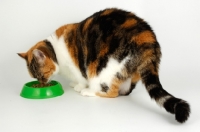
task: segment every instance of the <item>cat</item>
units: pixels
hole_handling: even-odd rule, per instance
[[[167,112],[175,114],[175,118],[178,122],[183,123],[188,119],[190,112],[190,105],[185,101],[175,97],[163,89],[163,88],[159,80],[159,66],[161,55],[161,48],[150,25],[141,18],[130,12],[115,8],[109,8],[97,12],[79,23],[68,24],[60,27],[46,39],[39,42],[31,48],[26,53],[18,53],[18,55],[26,60],[27,67],[29,72],[32,77],[38,79],[39,82],[44,84],[50,82],[55,75],[60,74],[66,77],[71,81],[70,85],[83,96],[96,96],[113,98],[122,95],[129,95],[135,87],[137,82],[141,80],[150,96],[153,99],[161,106],[165,108]]]

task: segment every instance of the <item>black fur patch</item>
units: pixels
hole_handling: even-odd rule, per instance
[[[99,63],[97,67],[97,74],[104,68],[106,67],[108,61],[108,57],[106,56],[99,58]]]
[[[159,79],[157,75],[153,74],[149,71],[147,70],[146,72],[142,73],[141,77],[142,76],[143,83],[145,84],[146,88],[149,93],[150,97],[156,100],[157,100],[168,95],[171,95],[168,92],[163,89],[161,84],[160,83]]]
[[[181,99],[176,98],[172,97],[171,98],[167,100],[164,104],[164,108],[167,109],[165,110],[173,114],[175,113],[175,104],[181,101]]]
[[[116,9],[110,13],[106,15],[101,15],[105,10],[96,13],[86,19],[80,23],[77,32],[77,46],[80,51],[79,50],[78,56],[80,63],[80,68],[84,76],[86,76],[84,72],[85,68],[83,68],[82,63],[84,63],[86,67],[91,63],[97,60],[99,64],[97,68],[97,74],[106,66],[109,57],[113,57],[119,61],[119,62],[123,60],[126,56],[130,55],[131,56],[137,55],[139,56],[144,50],[149,49],[153,49],[152,44],[149,44],[139,47],[135,44],[129,42],[132,36],[132,35],[136,35],[142,32],[147,30],[152,31],[152,30],[148,24],[138,17],[128,12],[122,10]],[[137,21],[137,24],[129,27],[130,28],[122,28],[119,26],[129,19],[133,19]],[[102,57],[98,58],[98,56],[96,56],[100,53],[101,47],[100,49],[102,43],[106,44],[108,48],[108,52]],[[93,18],[91,22],[83,34],[83,28],[88,19],[91,19],[89,18]],[[81,46],[86,46],[87,52],[87,56],[85,56],[82,52]],[[126,67],[132,67],[134,68],[129,68],[131,73],[134,69],[135,70],[134,62],[132,62],[134,65],[130,66],[127,65]],[[139,64],[139,62],[138,62],[135,64]]]
[[[53,47],[51,43],[52,42],[47,41],[49,40],[44,40],[44,41],[46,45],[46,46],[51,53],[50,56],[53,61],[57,63],[58,63],[56,55]]]
[[[82,43],[80,39],[79,40],[80,35],[79,37],[80,33],[81,32],[77,33],[78,35],[76,40],[76,44],[78,51],[76,54],[77,54],[78,58],[79,66],[81,73],[83,77],[87,78],[86,71],[85,62],[86,64],[85,59],[85,57],[83,51]]]
[[[153,74],[149,71],[144,71],[146,72],[142,73],[141,77],[142,76],[143,83],[144,82],[146,87],[147,87],[152,84],[159,84],[160,86],[160,82],[158,76]],[[162,87],[161,85],[160,87]]]
[[[41,78],[40,69],[40,67],[38,63],[37,62],[36,58],[32,57],[34,58],[31,60],[30,64],[26,63],[29,65],[27,65],[30,72],[33,76],[35,78]]]
[[[109,88],[105,83],[103,83],[101,84],[100,85],[102,89],[102,92],[107,92]]]
[[[161,85],[159,85],[155,87],[150,90],[149,93],[150,97],[156,100],[157,100],[168,95],[170,95],[168,92],[163,89]]]
[[[190,113],[190,107],[188,103],[180,99],[173,97],[169,99],[164,103],[164,107],[166,110],[167,111],[173,114],[175,114],[175,117],[177,121],[181,123],[185,122],[188,118]]]
[[[185,122],[188,118],[190,113],[190,107],[188,103],[184,101],[181,102],[176,105],[175,113],[175,117],[177,121],[181,123]]]
[[[120,80],[126,80],[128,78],[124,76],[118,72],[117,72],[115,76]]]

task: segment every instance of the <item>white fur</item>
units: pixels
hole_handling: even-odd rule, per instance
[[[131,83],[131,78],[129,78],[121,84],[119,88],[119,93],[121,94],[125,94],[129,91]]]
[[[65,77],[66,77],[72,81],[71,86],[74,87],[75,90],[79,92],[84,96],[96,96],[95,92],[99,92],[101,91],[101,87],[100,85],[101,83],[105,83],[108,87],[112,85],[111,84],[117,72],[121,72],[121,71],[124,67],[124,63],[130,58],[128,57],[127,57],[119,63],[118,61],[113,58],[109,58],[108,62],[105,68],[103,69],[102,70],[99,75],[89,79],[90,80],[86,80],[82,75],[80,71],[75,65],[69,53],[64,40],[64,37],[62,36],[58,39],[56,35],[54,34],[53,34],[46,39],[49,41],[50,41],[55,51],[57,57],[58,63],[57,72]],[[130,79],[120,87],[120,91],[122,91],[122,87],[127,87],[128,84]],[[89,88],[86,87],[89,86]],[[128,89],[130,87],[129,85]],[[127,89],[124,90],[127,91]]]
[[[64,40],[64,37],[62,36],[58,39],[56,35],[54,34],[53,34],[46,39],[49,41],[50,41],[55,51],[57,57],[58,63],[58,67],[59,71],[58,73],[67,78],[78,85],[85,86],[87,86],[87,81],[82,75],[80,71],[75,65],[70,55],[66,46],[66,44]]]
[[[156,101],[158,105],[160,105],[162,108],[163,106],[167,99],[168,101],[168,99],[172,97],[170,95],[166,95],[168,96],[162,97],[158,100]]]
[[[104,69],[103,68],[99,75],[89,79],[89,90],[83,89],[81,92],[82,95],[87,96],[93,96],[95,92],[100,92],[102,88],[101,88],[100,84],[103,83],[105,83],[109,88],[112,84],[112,82],[117,72],[122,72],[120,71],[124,68],[124,64],[128,59],[129,57],[126,58],[122,61],[120,63],[116,60],[113,58],[109,58],[107,65]]]

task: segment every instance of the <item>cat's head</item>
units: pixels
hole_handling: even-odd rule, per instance
[[[24,59],[25,59],[29,73],[30,73],[31,77],[35,78],[41,83],[46,83],[50,81],[54,75],[58,73],[58,64],[57,60],[56,55],[52,46],[50,42],[45,40],[46,41],[43,41],[39,42],[30,49],[25,53],[18,53],[18,55]]]

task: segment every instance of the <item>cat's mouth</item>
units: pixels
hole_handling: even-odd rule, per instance
[[[50,78],[44,78],[44,76],[40,77],[42,78],[37,78],[38,81],[42,84],[47,84],[51,82],[53,77],[53,76],[48,77]]]
[[[51,81],[49,79],[41,78],[43,79],[39,79],[37,80],[41,83],[39,84],[47,84]]]
[[[52,78],[48,78],[50,79],[41,79],[43,80],[38,79],[38,81],[42,84],[49,84],[52,80]]]

